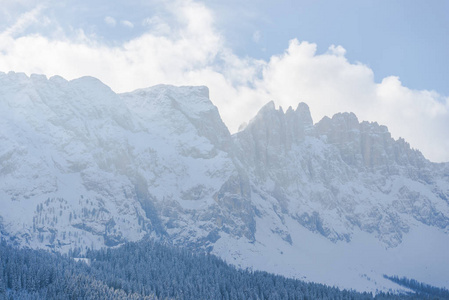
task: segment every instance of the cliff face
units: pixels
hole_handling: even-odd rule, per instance
[[[361,122],[360,124],[357,118],[353,113],[340,113],[335,115],[330,119],[326,117],[321,120],[316,126],[318,135],[326,135],[328,138],[328,142],[334,145],[340,150],[342,157],[347,164],[362,168],[367,168],[371,170],[378,169],[387,169],[396,165],[407,167],[424,167],[426,161],[420,152],[411,149],[408,143],[401,139],[396,141],[392,138],[386,126],[378,125],[377,123]]]

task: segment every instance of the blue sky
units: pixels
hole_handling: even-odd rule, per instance
[[[68,79],[89,75],[97,77],[118,92],[122,92],[161,83],[180,85],[208,85],[212,101],[217,105],[226,124],[234,132],[242,122],[248,121],[264,103],[273,100],[279,105],[295,107],[301,100],[309,104],[315,123],[323,116],[342,111],[354,111],[361,120],[377,121],[387,125],[395,138],[401,136],[434,161],[449,161],[449,86],[446,81],[449,77],[449,16],[449,1],[394,0],[390,1],[327,1],[315,0],[293,1],[289,0],[271,1],[254,0],[246,1],[153,0],[109,1],[2,0],[0,11],[0,70],[63,76]]]
[[[245,3],[245,10],[255,6],[254,15],[247,17],[242,31],[238,19],[245,19],[245,12],[235,15],[232,22],[227,23],[226,18],[231,18],[233,11],[232,7],[238,7],[240,1],[231,1],[232,5],[227,4],[224,8],[217,4],[217,9],[228,10],[222,22],[230,41],[237,41],[232,46],[239,55],[247,55],[266,59],[274,53],[281,53],[285,48],[286,42],[292,38],[317,43],[319,52],[325,52],[330,45],[341,45],[347,50],[346,57],[353,62],[360,61],[373,69],[377,82],[389,75],[398,75],[404,84],[415,89],[424,89],[435,90],[445,95],[449,95],[449,61],[446,57],[449,53],[449,1],[424,1],[418,0],[368,1],[364,0],[338,1],[306,0],[302,1],[280,0],[282,1],[250,1]],[[250,35],[259,31],[259,41],[255,44]],[[212,1],[220,4],[224,1]]]

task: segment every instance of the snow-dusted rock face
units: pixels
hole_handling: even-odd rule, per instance
[[[256,209],[256,241],[264,247],[248,247],[248,253],[259,255],[258,259],[243,259],[238,262],[245,266],[261,263],[268,253],[276,252],[285,259],[272,259],[266,269],[273,271],[283,269],[285,274],[307,274],[307,278],[322,281],[324,277],[329,276],[329,283],[335,283],[338,276],[341,285],[343,281],[352,281],[354,286],[364,289],[386,288],[379,273],[399,273],[444,285],[449,284],[446,278],[449,274],[436,265],[449,263],[449,256],[441,250],[449,246],[449,183],[448,164],[434,164],[425,159],[419,151],[413,149],[402,139],[394,140],[385,126],[380,126],[376,123],[360,122],[353,113],[339,113],[330,118],[326,117],[313,126],[307,106],[301,103],[295,111],[291,107],[284,113],[282,109],[276,110],[273,103],[267,103],[245,129],[233,136],[237,155],[246,168],[252,187],[251,202]],[[359,277],[346,277],[341,270],[357,270]],[[361,278],[369,279],[370,283],[355,283]],[[435,255],[431,262],[422,257]],[[317,236],[327,238],[324,244]],[[315,234],[305,233],[304,229]],[[429,273],[430,268],[435,276]]]
[[[197,218],[203,218],[194,211],[205,211],[206,215],[219,208],[213,197],[234,172],[233,164],[225,150],[230,147],[231,136],[208,97],[208,89],[204,87],[191,87],[179,88],[160,86],[119,96],[95,78],[82,78],[68,82],[56,76],[48,80],[43,76],[33,76],[29,78],[22,74],[0,74],[1,135],[2,147],[0,155],[1,171],[0,187],[2,206],[1,215],[6,234],[34,247],[45,247],[66,251],[72,247],[96,247],[117,245],[127,240],[137,240],[148,234],[177,236],[188,229],[190,238],[201,239],[209,229],[207,221],[215,223],[210,217],[197,228],[193,226],[192,213]]]
[[[385,126],[380,126],[376,123],[360,122],[353,113],[336,114],[332,119],[326,117],[313,127],[307,106],[301,103],[295,111],[289,108],[285,114],[282,109],[276,110],[271,101],[261,109],[259,113],[242,132],[237,133],[234,138],[239,158],[248,166],[252,183],[273,198],[274,207],[278,207],[282,215],[288,214],[303,226],[324,236],[333,241],[341,240],[350,241],[355,228],[372,233],[388,247],[394,247],[401,243],[403,235],[409,231],[410,223],[407,219],[411,216],[416,220],[445,230],[449,229],[449,214],[447,198],[448,189],[447,180],[438,184],[434,178],[440,178],[440,166],[427,161],[419,151],[411,149],[405,141],[393,139]]]
[[[445,249],[449,246],[449,164],[432,164],[402,139],[394,140],[385,126],[359,121],[354,114],[344,113],[323,119],[314,125],[307,105],[301,102],[296,109],[277,110],[272,102],[265,105],[245,129],[231,136],[209,96],[207,87],[177,87],[162,85],[118,95],[98,80],[88,77],[67,81],[60,77],[0,73],[0,232],[2,237],[22,245],[65,252],[74,247],[88,248],[119,245],[124,242],[138,240],[147,235],[163,238],[179,245],[207,249],[235,264],[344,287],[368,290],[395,288],[383,278],[383,274],[406,276],[438,285],[449,286],[448,256]]]
[[[353,113],[340,113],[333,116],[332,119],[325,117],[316,125],[317,134],[327,136],[327,142],[334,145],[340,150],[341,156],[345,163],[352,166],[373,170],[382,170],[388,173],[397,171],[396,165],[407,167],[414,167],[419,168],[425,166],[426,160],[419,151],[410,149],[410,145],[402,139],[396,141],[392,139],[390,134],[386,126],[380,126],[376,123],[362,122],[361,124]]]

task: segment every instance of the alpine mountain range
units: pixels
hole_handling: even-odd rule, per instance
[[[208,87],[180,87],[161,85],[121,94],[115,93],[98,79],[86,77],[68,81],[58,76],[50,77],[11,72],[0,74],[0,236],[12,244],[66,253],[71,249],[95,249],[119,246],[123,243],[149,237],[192,250],[210,252],[239,267],[266,271],[295,278],[364,291],[388,290],[397,287],[382,275],[404,276],[442,287],[449,286],[449,163],[432,163],[402,139],[394,140],[385,126],[360,120],[352,113],[338,113],[331,118],[325,117],[314,125],[307,105],[300,102],[296,108],[276,109],[274,102],[267,103],[245,127],[235,134],[230,133],[210,99]]]

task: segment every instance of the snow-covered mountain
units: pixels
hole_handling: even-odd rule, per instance
[[[449,287],[449,164],[436,164],[428,161],[402,139],[394,140],[385,126],[359,121],[353,113],[341,113],[313,124],[307,104],[300,103],[296,109],[276,109],[273,102],[267,103],[242,131],[231,135],[211,101],[206,87],[177,87],[161,85],[118,95],[97,79],[88,77],[67,81],[60,77],[30,76],[17,73],[0,73],[0,232],[2,237],[21,245],[65,252],[74,247],[91,248],[119,245],[126,241],[136,241],[147,235],[164,239],[178,245],[207,250],[239,266],[265,270],[293,277],[359,290],[394,289],[398,287],[384,278],[383,274],[405,276],[439,286]]]

